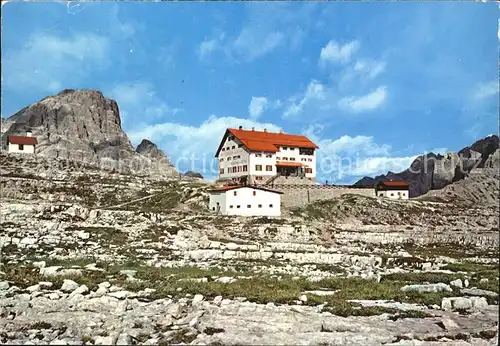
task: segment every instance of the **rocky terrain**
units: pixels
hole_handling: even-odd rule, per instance
[[[417,157],[407,170],[399,173],[389,172],[385,175],[376,176],[375,178],[364,177],[353,185],[369,187],[374,186],[377,182],[385,180],[403,180],[409,183],[410,187],[410,197],[416,197],[425,194],[431,190],[438,190],[457,181],[461,180],[468,176],[471,171],[483,168],[500,168],[499,158],[500,154],[499,137],[496,135],[492,135],[474,142],[470,147],[466,147],[456,153],[450,152],[444,156],[439,154],[430,153]]]
[[[151,142],[145,139],[135,150],[121,126],[121,120],[118,105],[114,100],[104,97],[101,92],[94,90],[73,90],[67,89],[56,95],[47,97],[19,111],[10,117],[2,121],[2,147],[6,144],[7,135],[24,135],[29,129],[37,139],[36,154],[50,158],[56,158],[92,164],[104,168],[108,168],[126,172],[140,173],[162,177],[177,177],[178,173],[165,155]]]
[[[350,345],[498,345],[499,244],[498,165],[500,154],[490,137],[461,151],[466,175],[455,174],[455,156],[440,157],[451,173],[413,176],[420,197],[406,201],[394,201],[351,194],[283,210],[281,219],[218,216],[207,210],[209,185],[198,172],[177,173],[164,153],[147,138],[134,149],[122,129],[117,104],[96,91],[67,90],[25,108],[1,123],[7,134],[32,130],[40,144],[35,155],[0,153],[0,343],[35,345],[131,345],[204,344],[208,345],[277,344]]]
[[[189,178],[162,180],[115,171],[104,171],[93,165],[54,158],[1,154],[1,192],[0,343],[5,344],[119,344],[200,344],[223,345],[261,344],[384,345],[496,345],[498,341],[498,245],[498,205],[483,203],[483,198],[472,204],[426,196],[416,200],[392,201],[348,194],[336,199],[312,203],[300,208],[285,210],[281,219],[226,217],[212,214],[206,210],[208,185],[202,180]]]

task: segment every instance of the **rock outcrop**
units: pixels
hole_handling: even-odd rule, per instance
[[[187,171],[187,172],[183,174],[183,176],[191,178],[194,178],[203,179],[203,177],[201,173],[192,171]]]
[[[169,162],[162,165],[161,169],[150,169],[158,166],[154,160],[164,157],[163,153],[152,144],[157,151],[150,150],[145,156],[135,151],[129,139],[122,128],[118,104],[114,100],[104,97],[102,93],[96,90],[73,90],[69,89],[61,92],[56,95],[47,97],[19,111],[4,121],[2,125],[5,131],[3,138],[4,143],[7,136],[14,134],[23,134],[30,129],[38,141],[35,154],[50,157],[91,163],[125,171],[132,171],[137,168],[141,170],[143,174],[154,173],[169,176],[178,176],[178,174]],[[131,167],[132,159],[135,167]]]
[[[373,187],[379,181],[394,179],[392,180],[403,180],[408,182],[410,186],[410,197],[416,197],[427,193],[428,191],[441,189],[455,182],[462,180],[474,169],[487,167],[492,168],[500,168],[498,151],[499,147],[499,136],[493,135],[477,141],[469,147],[465,147],[457,153],[449,152],[444,156],[439,154],[429,153],[416,158],[407,170],[399,173],[389,172],[385,175],[376,176],[375,178],[365,177],[355,183],[355,186]]]

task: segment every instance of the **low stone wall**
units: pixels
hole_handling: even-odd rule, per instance
[[[282,206],[286,208],[302,206],[310,202],[321,200],[336,198],[344,194],[357,194],[370,197],[375,197],[375,192],[373,188],[358,188],[350,187],[328,186],[321,186],[315,185],[311,186],[285,185],[275,185],[269,188],[279,191],[284,194],[281,196]]]

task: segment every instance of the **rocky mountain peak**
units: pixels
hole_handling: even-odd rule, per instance
[[[113,166],[127,166],[122,164],[140,153],[135,151],[128,137],[122,128],[119,108],[116,101],[106,97],[99,90],[80,90],[66,89],[56,94],[45,98],[29,106],[24,108],[5,120],[3,126],[5,130],[4,138],[9,135],[31,130],[39,143],[36,148],[36,154],[44,156],[62,158],[86,162],[100,162],[103,158]],[[166,156],[155,146],[150,149],[148,155],[143,155],[150,159]],[[171,170],[164,171],[169,174]]]

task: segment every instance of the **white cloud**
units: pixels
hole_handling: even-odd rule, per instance
[[[332,40],[327,43],[327,45],[321,49],[320,56],[320,63],[332,63],[336,62],[345,63],[349,61],[354,53],[358,50],[360,46],[359,42],[355,40],[350,42],[342,45]]]
[[[497,81],[490,81],[492,82],[483,83],[477,86],[473,94],[473,97],[478,100],[481,100],[491,96],[496,95],[499,91],[499,82]]]
[[[109,92],[109,96],[116,100],[119,106],[122,119],[124,125],[134,124],[138,121],[144,122],[157,121],[176,114],[183,110],[179,108],[172,108],[158,96],[151,84],[143,82],[137,82],[135,83],[115,85]]]
[[[307,105],[317,101],[325,101],[328,97],[327,92],[328,94],[327,88],[322,84],[316,80],[312,80],[308,85],[306,90],[302,98],[297,102],[293,98],[290,100],[291,104],[287,108],[284,113],[284,117],[296,116],[302,112]]]
[[[339,100],[338,104],[341,109],[347,110],[353,112],[359,112],[370,111],[378,108],[383,105],[387,97],[387,86],[380,86],[375,90],[368,94],[363,96],[353,96],[345,97]]]
[[[207,39],[198,46],[198,55],[205,57],[217,50],[223,51],[227,57],[236,62],[249,62],[260,58],[273,52],[280,47],[284,47],[293,50],[298,49],[306,36],[309,25],[310,17],[312,8],[310,4],[304,4],[299,10],[285,3],[272,2],[264,4],[255,4],[249,3],[245,5],[247,12],[247,18],[243,23],[240,30],[233,36],[222,38]]]
[[[367,176],[373,177],[381,174],[385,174],[389,171],[396,172],[400,172],[406,170],[417,157],[418,155],[413,156],[405,157],[377,157],[365,158],[359,161],[359,163],[354,165],[350,171],[346,171],[345,174],[348,176],[354,176],[358,177]]]
[[[47,92],[58,92],[63,84],[65,88],[71,88],[67,83],[68,77],[74,83],[87,77],[89,70],[93,68],[102,69],[109,65],[107,59],[109,42],[108,38],[90,33],[82,33],[64,38],[44,33],[32,35],[21,49],[13,50],[6,50],[3,62],[3,80],[6,87],[20,91],[25,90],[29,88]]]
[[[220,48],[220,44],[218,39],[214,38],[210,39],[206,39],[199,45],[198,50],[198,55],[200,60],[204,59],[211,54],[217,49]]]
[[[266,97],[252,97],[252,99],[249,105],[249,114],[250,118],[255,119],[259,118],[269,105],[269,103]]]
[[[337,182],[352,179],[356,180],[363,176],[373,176],[393,171],[398,172],[407,169],[411,163],[418,156],[398,157],[391,157],[391,146],[386,144],[380,144],[376,143],[373,137],[360,135],[352,136],[345,135],[336,139],[322,138],[321,133],[324,128],[324,125],[313,124],[308,127],[304,133],[309,138],[319,146],[317,165],[318,179],[321,181]]]
[[[384,61],[368,60],[358,60],[352,69],[356,72],[370,78],[374,78],[380,74],[380,73],[384,72],[386,67],[386,62]]]

